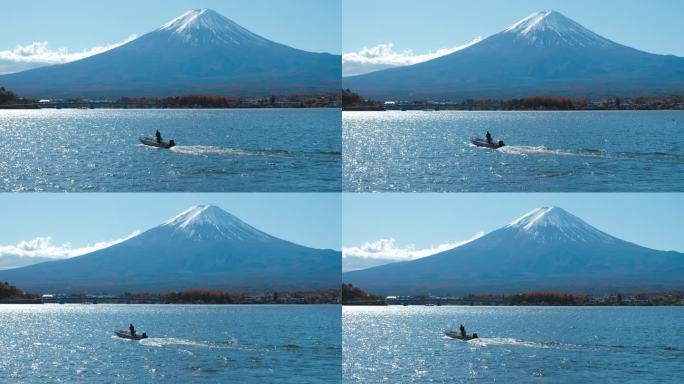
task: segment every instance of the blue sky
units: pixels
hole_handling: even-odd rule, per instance
[[[484,38],[499,32],[535,11],[556,10],[602,36],[622,44],[652,53],[684,55],[682,16],[684,12],[684,1],[674,0],[645,1],[639,0],[607,0],[599,1],[577,0],[572,1],[560,0],[481,0],[475,1],[453,0],[427,0],[418,2],[411,0],[343,0],[342,5],[342,47],[344,53],[359,53],[363,48],[376,49],[366,53],[367,56],[388,56],[388,61],[413,63],[411,57],[454,48],[470,42],[479,37]],[[346,64],[345,74],[349,74],[350,64]],[[391,43],[391,52],[386,48]]]
[[[340,249],[340,196],[336,194],[257,193],[205,194],[180,193],[108,194],[101,193],[37,194],[0,194],[0,209],[3,219],[0,223],[0,248],[41,237],[50,236],[52,245],[57,246],[70,242],[72,247],[81,247],[99,242],[115,240],[128,236],[135,230],[143,231],[160,224],[193,205],[204,204],[214,204],[233,214],[249,224],[272,235],[300,244],[318,248]]]
[[[35,41],[47,40],[52,48],[66,47],[72,50],[80,50],[123,40],[132,34],[141,35],[151,31],[188,10],[203,8],[211,8],[257,34],[301,49],[340,53],[340,4],[339,0],[162,0],[119,0],[115,1],[49,0],[2,1],[3,32],[0,36],[0,50],[9,49]]]
[[[684,194],[648,193],[635,194],[619,193],[570,194],[558,193],[515,193],[499,194],[495,193],[475,194],[468,193],[450,194],[348,194],[343,195],[343,247],[359,247],[362,243],[394,238],[398,248],[413,245],[417,250],[469,239],[479,232],[486,233],[505,225],[536,207],[552,205],[559,206],[601,230],[619,238],[655,249],[684,251],[684,239],[682,235],[681,214],[684,208]]]
[[[151,0],[86,1],[78,0],[34,0],[30,1],[3,1],[1,8],[3,32],[0,36],[0,74],[28,69],[39,65],[63,63],[86,57],[82,53],[91,54],[100,52],[101,47],[111,47],[124,42],[135,35],[139,36],[152,31],[189,10],[204,8],[213,9],[255,33],[280,43],[313,52],[341,53],[341,9],[340,0]]]

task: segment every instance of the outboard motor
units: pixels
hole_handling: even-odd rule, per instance
[[[173,139],[169,141],[169,148],[174,147],[176,145],[174,140]]]
[[[477,333],[473,333],[472,338],[474,339],[479,338],[478,334]]]
[[[501,147],[505,146],[504,142],[501,140],[498,141],[498,146],[496,147]]]

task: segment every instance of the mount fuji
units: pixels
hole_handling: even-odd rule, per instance
[[[18,73],[0,76],[0,84],[25,97],[42,98],[84,98],[136,96],[156,97],[196,93],[232,95],[262,95],[316,92],[339,92],[342,60],[339,55],[306,52],[274,42],[251,32],[229,19],[210,9],[200,9],[187,12],[157,29],[117,48],[75,62],[38,68]]]
[[[338,251],[309,248],[276,238],[254,228],[216,206],[206,205],[193,207],[164,223],[118,244],[84,255],[64,260],[43,262],[25,267],[0,271],[1,281],[10,281],[25,290],[35,292],[66,292],[119,293],[127,291],[165,291],[198,288],[262,292],[272,290],[317,289],[337,288],[340,283],[341,255]]]
[[[440,293],[460,294],[475,293],[516,293],[539,290],[550,290],[588,293],[684,289],[684,254],[672,251],[653,250],[616,238],[593,227],[577,217],[558,207],[545,207],[536,209],[507,225],[473,241],[453,249],[417,260],[393,263],[363,270],[343,273],[343,280],[375,293],[393,294]]]
[[[368,97],[379,99],[445,98],[454,100],[472,98],[508,98],[538,95],[580,97],[604,97],[679,94],[684,93],[684,58],[643,52],[611,41],[587,29],[555,10],[534,13],[504,30],[464,49],[429,61],[405,67],[388,69],[343,79],[343,86]]]

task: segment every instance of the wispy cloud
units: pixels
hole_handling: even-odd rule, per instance
[[[426,248],[417,248],[412,244],[403,247],[397,246],[395,238],[382,239],[372,242],[368,242],[356,247],[346,247],[342,249],[343,261],[343,271],[349,271],[363,269],[385,264],[401,261],[413,260],[432,255],[461,246],[483,236],[485,232],[479,232],[471,238],[464,240],[440,244]]]
[[[70,53],[67,48],[50,49],[48,41],[38,42],[33,42],[27,45],[22,46],[18,46],[11,50],[0,51],[0,74],[4,74],[17,72],[46,65],[59,64],[75,61],[107,51],[127,43],[137,38],[137,35],[132,35],[120,42],[106,45],[93,47],[79,52]]]
[[[468,42],[461,45],[449,48],[444,48],[422,54],[416,54],[411,50],[405,50],[401,52],[394,51],[392,43],[379,44],[369,48],[365,47],[359,51],[355,52],[343,53],[342,57],[343,63],[343,76],[351,76],[358,75],[383,69],[411,65],[423,62],[461,50],[470,46],[482,40],[479,36]]]
[[[99,242],[81,247],[74,247],[69,243],[58,245],[52,244],[51,237],[39,237],[29,240],[21,241],[15,245],[0,245],[0,259],[6,256],[19,257],[43,257],[59,259],[69,258],[82,255],[114,245],[129,239],[141,233],[137,230],[123,238],[107,241]]]

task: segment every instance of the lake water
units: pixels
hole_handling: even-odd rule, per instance
[[[339,305],[255,305],[216,306],[194,305],[48,305],[0,305],[0,382],[44,383],[61,382],[106,383],[119,382],[142,383],[156,382],[171,383],[257,383],[268,382],[291,383],[328,383],[341,382],[341,311]],[[146,330],[151,338],[140,341],[126,340],[113,336],[113,329],[126,329],[132,321],[140,333]]]
[[[684,191],[684,111],[518,112],[419,111],[388,111],[384,112],[343,112],[343,191],[496,191],[511,192],[578,191]],[[476,147],[470,144],[470,137],[483,137],[488,129],[496,140],[502,139],[508,146],[498,150]]]
[[[339,191],[341,186],[341,113],[339,109],[125,110],[90,110],[65,109],[61,110],[0,110],[0,190],[7,191],[329,191]],[[138,140],[141,135],[153,136],[158,128],[165,140],[174,139],[178,146],[169,150],[143,146]]]
[[[343,382],[348,383],[461,383],[470,382],[493,383],[654,383],[680,383],[684,374],[684,307],[462,307],[391,306],[387,307],[343,307]],[[443,332],[446,328],[457,329],[462,322],[468,331],[480,333],[480,339],[467,342],[446,337]]]

